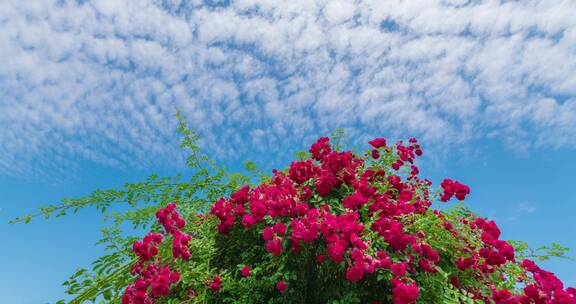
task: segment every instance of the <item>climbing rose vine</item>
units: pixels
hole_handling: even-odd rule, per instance
[[[443,179],[438,190],[433,190],[431,181],[421,178],[414,162],[423,152],[416,138],[390,145],[382,137],[369,141],[370,149],[360,154],[335,149],[328,138],[322,136],[309,150],[309,158],[292,162],[286,170],[274,170],[273,175],[258,185],[241,187],[229,196],[218,199],[203,213],[179,215],[177,203],[171,203],[156,212],[160,231],[151,232],[132,246],[136,260],[130,268],[135,280],[124,290],[122,304],[173,303],[377,303],[409,304],[414,303],[494,303],[498,304],[533,303],[576,303],[576,289],[567,287],[553,274],[542,269],[531,260],[518,257],[512,244],[500,238],[500,231],[495,222],[475,215],[460,204],[452,208],[432,209],[432,201],[448,202],[452,200],[463,201],[472,192],[466,184],[450,179]]]

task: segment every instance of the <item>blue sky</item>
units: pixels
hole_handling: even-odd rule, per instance
[[[0,2],[0,214],[0,236],[4,242],[0,256],[0,303],[52,303],[64,294],[59,284],[78,266],[86,266],[101,250],[93,246],[101,224],[96,214],[88,210],[71,217],[16,226],[5,224],[10,218],[32,211],[37,205],[86,194],[96,188],[118,187],[125,181],[138,181],[152,172],[170,174],[184,170],[176,132],[175,108],[182,110],[190,125],[202,135],[201,146],[212,156],[233,169],[244,159],[253,159],[266,169],[286,165],[293,152],[307,147],[314,139],[342,126],[347,131],[350,145],[359,145],[377,135],[392,140],[414,136],[420,139],[428,153],[421,163],[423,174],[438,182],[444,177],[454,177],[472,186],[469,204],[473,210],[499,221],[506,238],[524,240],[535,246],[555,242],[576,249],[574,214],[576,210],[576,72],[576,1],[486,1],[466,0],[384,1],[281,1],[277,0],[207,1],[154,0],[146,1],[4,1]],[[570,285],[576,285],[576,262],[557,261],[544,264]]]

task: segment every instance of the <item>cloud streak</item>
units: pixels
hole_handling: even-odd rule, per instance
[[[7,1],[0,2],[0,57],[5,59],[0,68],[0,171],[8,175],[34,175],[67,170],[86,160],[107,166],[147,167],[169,165],[178,154],[173,113],[179,107],[204,138],[202,145],[220,158],[236,159],[305,141],[343,126],[353,138],[363,139],[378,133],[391,137],[418,136],[431,146],[455,145],[493,137],[517,149],[576,148],[576,47],[576,21],[570,12],[576,11],[575,1],[379,1],[175,1]]]

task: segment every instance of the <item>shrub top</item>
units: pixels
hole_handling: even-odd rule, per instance
[[[470,187],[457,181],[445,179],[438,190],[431,190],[431,181],[421,178],[414,160],[423,154],[416,138],[390,145],[382,137],[369,141],[371,148],[360,155],[335,149],[324,136],[311,146],[309,158],[292,162],[286,170],[274,170],[271,178],[253,187],[245,185],[228,197],[215,201],[208,212],[181,217],[174,203],[157,211],[157,219],[163,230],[150,233],[134,244],[133,250],[138,259],[130,271],[137,279],[125,289],[122,304],[159,303],[396,303],[576,303],[576,288],[565,288],[554,274],[543,270],[515,250],[511,243],[500,239],[500,231],[496,223],[475,215],[462,205],[438,210],[432,208],[432,201],[464,200],[470,193]]]

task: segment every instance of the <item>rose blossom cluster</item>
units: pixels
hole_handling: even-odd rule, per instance
[[[507,242],[499,240],[500,231],[493,221],[487,221],[481,218],[464,220],[481,238],[482,246],[477,247],[460,235],[449,221],[444,220],[441,212],[433,210],[442,221],[438,228],[446,230],[464,244],[461,249],[462,255],[443,262],[438,248],[433,247],[422,231],[412,232],[410,228],[415,216],[426,214],[432,204],[429,191],[430,181],[418,177],[419,169],[413,164],[415,157],[422,155],[421,147],[415,139],[410,139],[407,146],[401,143],[389,147],[384,139],[378,138],[369,142],[373,148],[370,154],[373,162],[382,162],[381,153],[395,153],[396,157],[390,162],[375,166],[351,153],[333,150],[327,137],[322,137],[309,148],[312,159],[292,162],[287,173],[275,170],[271,181],[252,188],[247,186],[227,198],[222,198],[215,202],[210,212],[219,219],[218,230],[221,234],[227,234],[234,229],[256,229],[261,232],[265,250],[274,256],[297,253],[308,244],[322,242],[315,255],[317,263],[324,263],[327,256],[332,263],[346,265],[345,278],[351,282],[360,281],[377,272],[385,273],[394,304],[414,304],[419,298],[420,289],[416,280],[417,273],[436,273],[441,267],[440,263],[455,265],[462,273],[469,272],[488,285],[492,284],[490,275],[505,263],[516,263],[512,246]],[[461,287],[477,299],[492,300],[498,303],[576,303],[576,298],[571,290],[562,290],[549,273],[534,272],[535,283],[526,287],[524,295],[505,297],[506,290],[496,290],[489,294],[481,288]],[[469,187],[456,181],[445,179],[441,185],[443,192],[439,199],[446,202],[454,196],[461,201],[471,192]],[[406,164],[410,167],[409,176],[404,179],[397,171]],[[339,197],[340,205],[335,206],[325,199]],[[547,300],[543,302],[531,295],[548,295]],[[458,277],[454,277],[452,281],[453,286],[459,287]],[[379,238],[369,237],[369,233],[376,233]],[[281,292],[288,288],[282,284]],[[516,298],[518,302],[505,302]]]
[[[147,261],[151,259],[158,254],[158,246],[162,241],[163,237],[161,234],[153,233],[151,232],[144,237],[143,241],[138,241],[134,242],[132,249],[135,254],[139,257],[141,261]]]
[[[185,221],[181,218],[176,210],[176,204],[169,204],[164,208],[158,209],[156,216],[160,224],[164,227],[165,231],[173,236],[172,246],[172,250],[174,258],[181,258],[185,260],[189,259],[191,255],[188,248],[188,244],[191,239],[191,237],[185,233],[180,230],[185,227]]]
[[[220,290],[222,282],[221,278],[218,276],[217,276],[213,278],[212,281],[206,283],[206,284],[213,292],[217,292]]]
[[[519,304],[538,303],[565,304],[576,303],[576,288],[570,288],[564,289],[563,283],[552,273],[542,270],[531,260],[526,259],[522,261],[521,266],[528,272],[533,274],[534,282],[525,286],[523,290],[524,294],[522,295],[514,295],[505,289],[495,291],[493,297],[495,304]]]
[[[462,271],[474,271],[477,279],[484,282],[494,290],[491,298],[483,295],[476,290],[466,289],[474,295],[474,298],[489,303],[491,299],[496,304],[561,304],[576,304],[576,289],[572,288],[563,289],[563,283],[552,273],[540,269],[533,261],[525,259],[520,264],[527,273],[532,273],[533,283],[527,283],[523,290],[523,294],[514,294],[506,289],[497,290],[489,279],[491,274],[496,272],[499,266],[509,263],[516,263],[514,248],[507,242],[499,239],[501,232],[496,223],[492,220],[488,221],[483,218],[477,218],[472,221],[461,219],[462,224],[467,224],[473,229],[479,231],[481,242],[481,246],[475,250],[471,248],[462,248],[465,256],[458,257],[456,261],[457,268]],[[457,182],[446,179],[441,185],[445,192],[441,195],[441,199],[455,195],[459,200],[464,198],[471,191],[468,187]],[[445,222],[445,228],[457,235],[452,225]],[[454,277],[453,285],[459,286],[458,280]],[[519,278],[520,282],[524,282],[525,278]],[[469,241],[465,240],[469,246]]]
[[[265,250],[276,256],[289,249],[293,253],[300,251],[303,244],[321,240],[325,243],[324,253],[335,263],[347,264],[346,278],[351,282],[358,281],[380,269],[386,270],[393,274],[393,293],[397,303],[411,303],[417,299],[418,287],[406,272],[407,262],[400,262],[393,265],[386,251],[382,250],[371,253],[370,240],[366,235],[368,230],[376,232],[387,241],[395,252],[401,252],[411,248],[417,248],[418,258],[414,257],[410,260],[430,272],[435,272],[434,265],[441,260],[437,252],[414,235],[405,232],[404,225],[399,219],[403,214],[424,213],[431,204],[425,192],[422,196],[415,195],[415,189],[429,181],[421,181],[416,177],[411,184],[402,182],[399,176],[380,170],[360,170],[365,161],[349,152],[332,151],[328,138],[320,138],[310,149],[313,160],[306,160],[292,163],[287,174],[276,171],[270,183],[263,184],[253,189],[243,188],[228,199],[222,198],[212,206],[211,213],[220,219],[219,233],[227,234],[238,222],[246,229],[250,229],[263,222],[267,215],[276,223],[262,228],[262,237],[265,241]],[[315,192],[321,197],[326,197],[343,187],[353,188],[353,193],[343,198],[342,205],[347,212],[338,214],[331,212],[331,208],[327,203],[312,207],[308,200]],[[398,160],[394,164],[413,163],[415,156],[423,154],[416,140],[411,139],[409,146],[397,145]],[[363,225],[359,210],[363,208],[367,209],[376,222],[370,227]],[[375,150],[386,147],[385,139],[376,139],[371,142]],[[389,184],[390,190],[383,192],[378,191],[377,184]],[[324,261],[325,255],[321,253],[317,255],[317,261]],[[285,234],[287,234],[288,245],[284,245]]]
[[[138,258],[137,263],[131,268],[131,275],[139,275],[134,283],[127,287],[122,297],[122,304],[149,304],[153,303],[155,298],[168,295],[170,291],[170,285],[180,282],[180,272],[171,270],[167,262],[164,266],[160,266],[159,254],[159,246],[163,239],[163,235],[151,232],[144,237],[142,241],[136,241],[133,245],[133,250]],[[176,204],[170,204],[163,208],[159,209],[157,213],[158,222],[163,226],[167,234],[171,234],[173,237],[172,250],[174,258],[189,259],[191,255],[188,248],[188,243],[191,237],[180,230],[185,226],[185,221],[181,218],[176,210]]]
[[[445,202],[449,200],[454,196],[460,201],[464,200],[466,196],[470,193],[470,188],[467,186],[458,182],[448,179],[444,179],[440,185],[442,187],[443,191],[440,198],[441,201]]]

